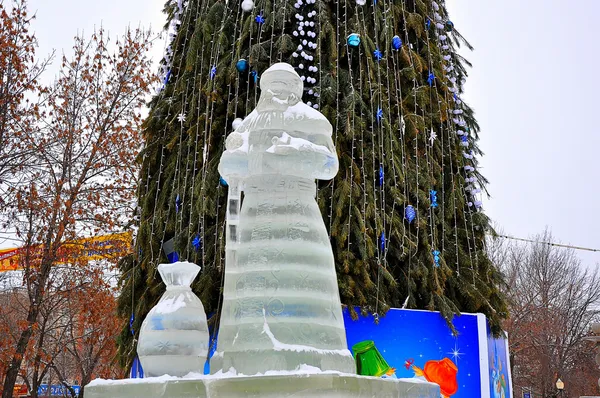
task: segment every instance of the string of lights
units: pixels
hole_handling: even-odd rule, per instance
[[[582,246],[571,245],[567,244],[562,244],[553,242],[536,240],[532,239],[522,238],[502,234],[498,234],[492,233],[494,234],[489,234],[490,236],[500,238],[530,243],[546,245],[555,247],[566,248],[576,250],[586,251],[593,252],[600,252],[600,249],[596,249]]]

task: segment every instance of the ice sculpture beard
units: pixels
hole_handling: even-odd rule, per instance
[[[283,82],[275,82],[279,86],[275,87],[272,87],[264,92],[261,96],[257,105],[256,109],[258,112],[271,111],[282,112],[291,106],[297,105],[300,101],[300,96],[293,91],[295,87],[289,87],[289,85]]]

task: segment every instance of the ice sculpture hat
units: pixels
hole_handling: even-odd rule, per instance
[[[284,90],[296,95],[300,99],[303,93],[304,85],[300,77],[291,65],[284,63],[276,63],[270,67],[262,74],[260,84],[261,90],[268,90],[275,91]]]

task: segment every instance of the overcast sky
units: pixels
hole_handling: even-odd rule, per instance
[[[600,249],[599,173],[600,149],[599,105],[600,81],[595,76],[600,58],[595,29],[597,17],[600,13],[600,0],[580,0],[567,2],[556,0],[448,0],[447,4],[452,21],[476,49],[468,55],[473,65],[467,85],[465,99],[473,106],[482,129],[480,145],[486,154],[481,161],[482,172],[490,181],[489,189],[492,196],[485,204],[486,212],[501,225],[506,233],[524,237],[542,231],[546,225],[550,227],[558,241]],[[579,252],[578,256],[589,266],[600,262],[600,253]]]
[[[599,174],[600,146],[598,97],[600,93],[600,80],[595,76],[600,58],[596,34],[596,20],[600,12],[600,0],[579,0],[566,3],[558,0],[446,0],[450,16],[456,27],[476,47],[474,52],[465,54],[473,64],[464,98],[475,110],[482,129],[480,146],[486,154],[481,161],[482,172],[490,181],[491,199],[484,202],[486,212],[507,234],[526,237],[542,231],[546,225],[551,227],[557,241],[600,249]],[[127,26],[150,25],[157,31],[163,27],[162,0],[29,0],[30,8],[38,13],[34,28],[40,44],[39,54],[46,54],[55,48],[59,54],[71,47],[73,36],[80,32],[90,33],[101,24],[114,35],[122,33]],[[600,262],[600,253],[577,252],[585,263],[590,265]],[[154,53],[159,57],[163,50],[160,44]]]

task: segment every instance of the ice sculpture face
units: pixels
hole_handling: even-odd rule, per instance
[[[192,292],[190,285],[200,271],[200,267],[192,263],[186,262],[178,262],[170,264],[160,264],[158,269],[161,276],[166,285],[166,291],[156,306],[149,312],[141,326],[140,335],[137,351],[144,370],[147,376],[161,376],[167,374],[173,376],[184,376],[191,372],[202,373],[207,358],[209,338],[206,315],[202,304],[198,297]]]
[[[303,93],[303,83],[292,66],[285,63],[278,63],[269,68],[261,77],[260,85],[261,89],[267,94],[264,98],[269,95],[282,96],[293,94],[297,100],[296,103],[300,101]]]
[[[338,171],[338,160],[332,140],[332,126],[321,113],[301,102],[303,83],[291,65],[280,63],[272,66],[261,77],[261,96],[257,107],[228,138],[219,166],[220,173],[229,183],[230,188],[237,196],[238,184],[243,188],[244,199],[239,216],[228,218],[229,228],[236,227],[228,234],[223,304],[218,339],[217,351],[211,360],[211,372],[233,368],[239,373],[254,374],[272,370],[294,370],[303,364],[349,373],[355,373],[354,360],[347,348],[333,256],[328,235],[315,199],[316,188],[315,179],[332,179]],[[230,199],[229,212],[234,207]]]

